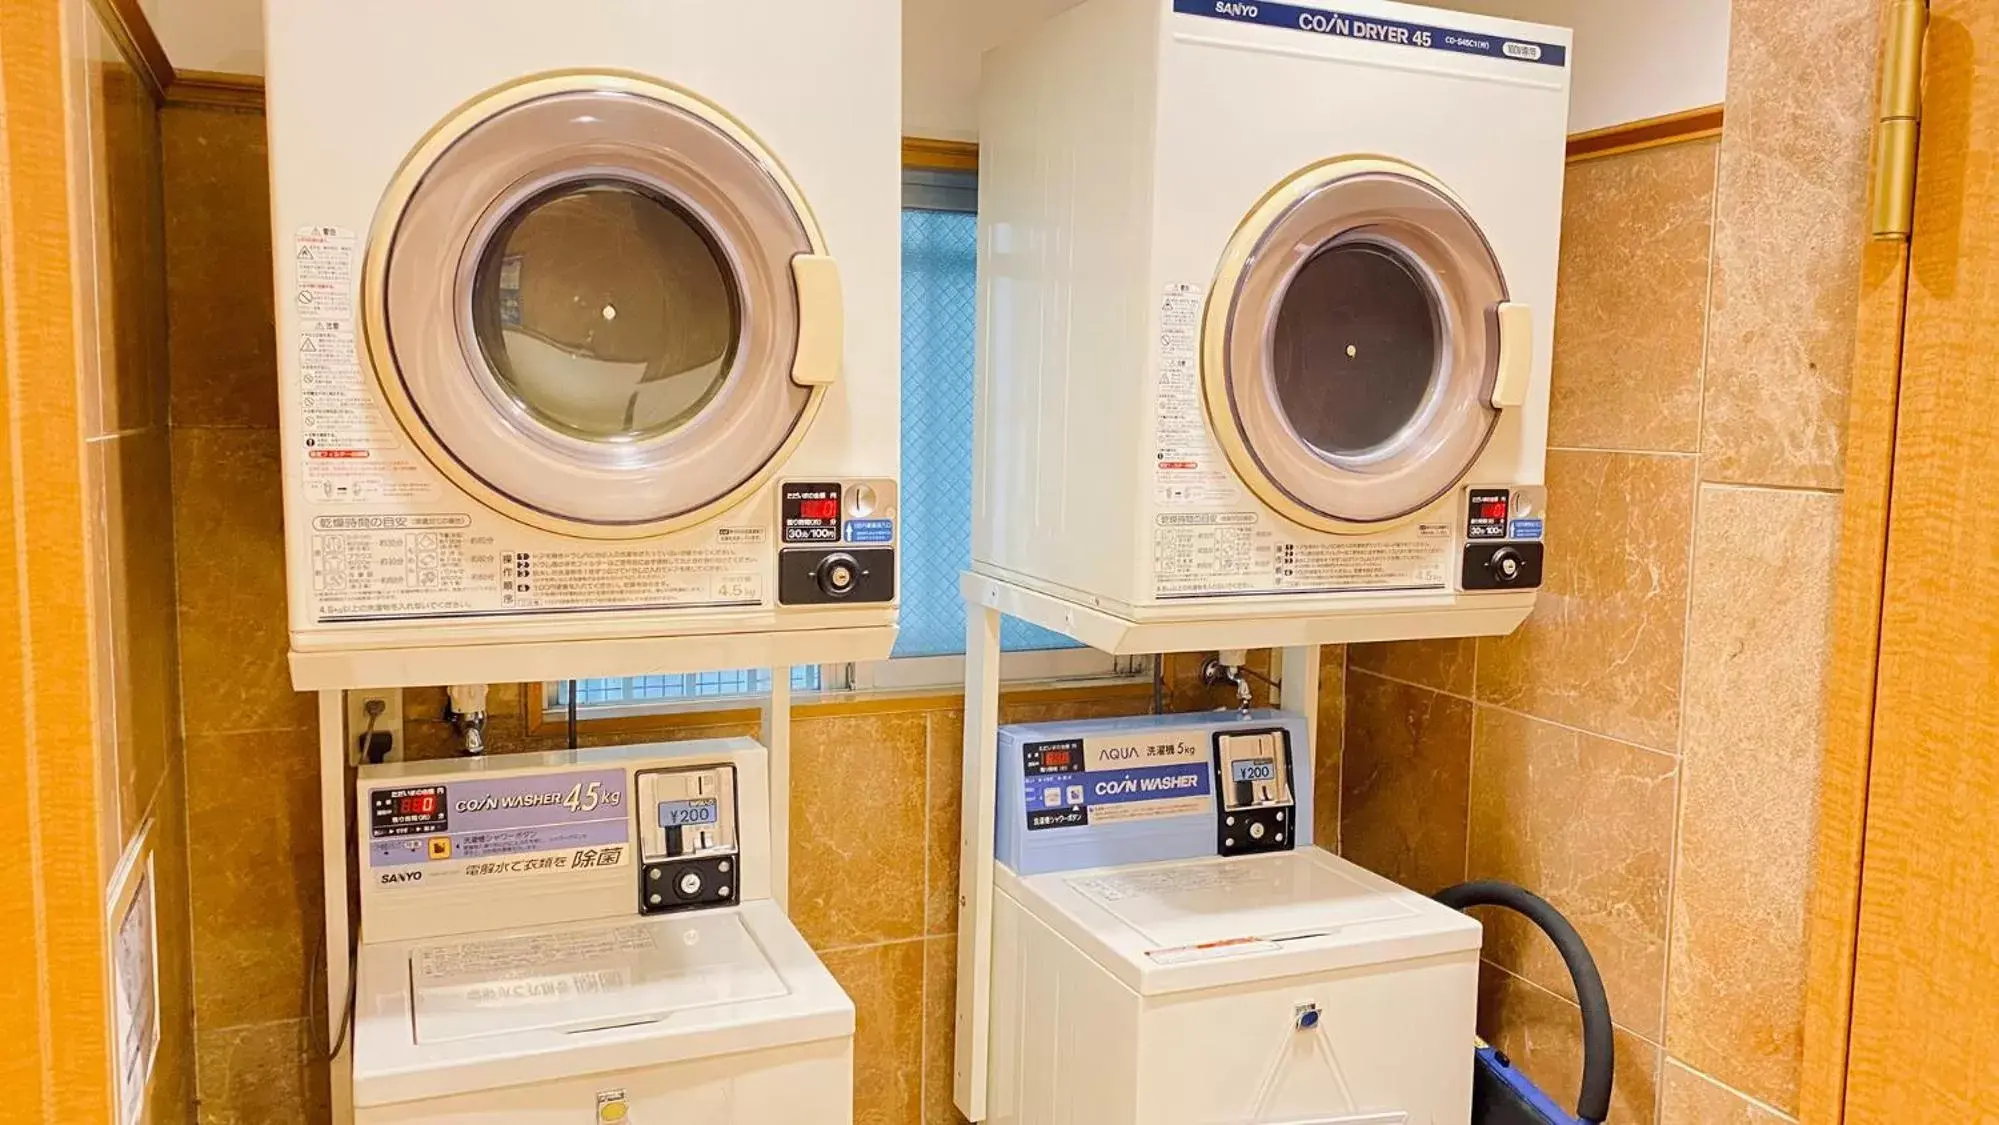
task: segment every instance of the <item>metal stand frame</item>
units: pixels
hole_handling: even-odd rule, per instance
[[[1003,614],[1019,617],[1117,656],[1262,647],[1281,642],[1273,704],[1302,716],[1307,728],[1306,745],[1293,761],[1303,779],[1315,778],[1320,650],[1316,640],[1305,644],[1296,627],[1282,621],[1137,623],[981,575],[965,573],[960,582],[966,606],[964,737],[954,1078],[954,1102],[970,1122],[986,1120],[989,1073],[997,735],[999,723],[1000,624]]]
[[[347,1000],[354,969],[351,952],[356,938],[349,897],[350,864],[356,861],[349,851],[347,830],[355,795],[348,777],[349,759],[343,689],[318,690],[318,707],[327,1019],[327,1044],[341,1043],[329,1066],[331,1119],[334,1125],[353,1125],[352,1034],[343,1035],[343,1025],[355,1018]],[[778,907],[788,913],[789,873],[791,666],[771,667],[771,692],[761,707],[761,740],[768,753],[771,894]]]

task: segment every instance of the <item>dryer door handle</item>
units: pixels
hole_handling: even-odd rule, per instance
[[[798,306],[797,343],[791,370],[792,382],[802,386],[821,386],[833,384],[839,376],[844,350],[844,305],[842,284],[837,262],[831,256],[800,254],[791,259]]]
[[[1512,302],[1502,302],[1492,307],[1498,354],[1496,372],[1489,399],[1490,405],[1500,410],[1525,406],[1533,363],[1533,316],[1531,306]]]

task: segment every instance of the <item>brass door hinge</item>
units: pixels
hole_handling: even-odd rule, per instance
[[[1872,197],[1871,229],[1874,238],[1882,240],[1908,240],[1913,220],[1924,45],[1929,18],[1928,0],[1899,0],[1893,11],[1883,56]]]

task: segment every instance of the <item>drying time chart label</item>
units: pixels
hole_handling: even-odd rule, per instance
[[[769,533],[761,527],[723,528],[679,546],[568,544],[541,549],[481,531],[472,513],[321,515],[312,521],[308,542],[319,621],[348,622],[467,616],[518,616],[595,610],[706,606],[753,606],[763,603],[770,568]]]
[[[1162,598],[1190,598],[1252,594],[1445,589],[1449,583],[1453,537],[1449,524],[1421,523],[1393,536],[1351,539],[1329,536],[1300,539],[1280,530],[1256,511],[1160,513],[1153,532],[1155,593]]]

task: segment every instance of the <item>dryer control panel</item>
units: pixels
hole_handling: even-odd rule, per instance
[[[1254,854],[1292,849],[1296,842],[1296,806],[1289,730],[1281,725],[1258,729],[1219,731],[1214,736],[1214,765],[1219,797],[1217,812],[1217,852],[1224,856]]]
[[[778,574],[778,603],[785,606],[892,603],[897,595],[896,560],[900,522],[898,488],[893,479],[785,481],[778,488],[780,547]]]
[[[1464,493],[1464,545],[1459,587],[1467,592],[1533,590],[1542,586],[1545,555],[1545,489],[1537,487],[1470,487]]]
[[[740,879],[735,767],[729,763],[636,772],[639,823],[639,912],[647,916],[735,902]]]

